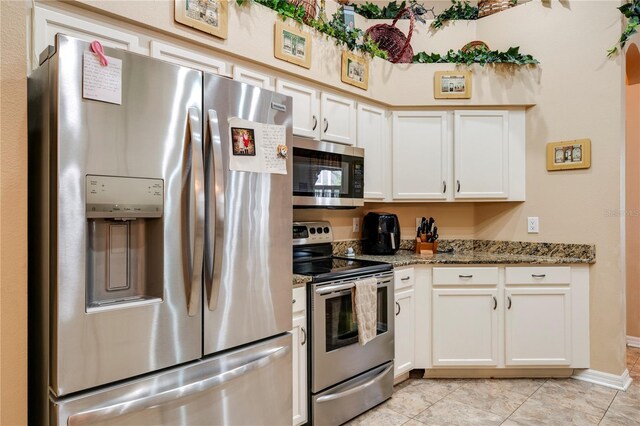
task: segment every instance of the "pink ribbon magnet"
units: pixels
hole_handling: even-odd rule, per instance
[[[90,47],[93,53],[97,55],[100,63],[103,67],[108,65],[108,61],[105,55],[104,56],[104,51],[103,47],[99,41],[94,41],[90,43]]]

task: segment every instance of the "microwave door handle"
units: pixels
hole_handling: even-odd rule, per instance
[[[185,227],[188,243],[185,249],[189,251],[186,257],[190,271],[190,279],[188,295],[187,311],[189,316],[196,316],[199,311],[204,249],[204,225],[205,207],[203,156],[200,111],[197,107],[190,107],[188,111],[189,141],[191,151],[190,190],[188,210],[190,212],[188,222]]]
[[[77,413],[70,416],[67,422],[68,426],[75,426],[91,424],[142,411],[150,408],[182,399],[219,387],[235,379],[245,376],[251,372],[267,366],[291,351],[289,346],[281,346],[271,349],[259,358],[249,361],[244,364],[211,377],[166,390],[162,392],[118,403],[111,405]]]
[[[208,227],[206,234],[208,251],[207,256],[207,271],[205,283],[209,295],[208,306],[209,310],[213,311],[217,308],[220,286],[220,273],[222,252],[220,248],[221,244],[225,210],[225,197],[224,193],[225,187],[223,166],[222,161],[221,134],[217,112],[211,108],[208,112],[208,124],[210,136],[210,149],[208,153],[212,160],[209,164],[211,166],[210,173],[213,179],[208,188],[208,195],[209,219],[207,223]]]

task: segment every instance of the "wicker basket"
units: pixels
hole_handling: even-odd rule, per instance
[[[386,51],[388,55],[388,60],[393,63],[411,63],[413,60],[413,50],[410,44],[411,39],[415,22],[415,18],[412,12],[409,8],[403,8],[395,17],[391,25],[387,24],[378,24],[369,28],[366,33],[374,42],[378,43],[380,49]],[[405,13],[409,13],[410,24],[407,37],[394,25]]]
[[[288,0],[288,2],[298,7],[303,7],[305,11],[305,16],[304,14],[303,21],[308,24],[311,20],[315,19],[316,14],[317,2],[316,0]]]
[[[478,0],[478,19],[507,9],[513,6],[512,0]]]

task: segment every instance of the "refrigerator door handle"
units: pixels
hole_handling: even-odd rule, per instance
[[[215,249],[220,247],[222,237],[217,233],[218,229],[222,229],[222,224],[224,221],[224,194],[225,186],[222,159],[221,136],[217,112],[211,108],[208,112],[209,129],[211,144],[210,142],[211,155],[213,163],[212,167],[213,182],[211,182],[211,187],[214,192],[213,196],[215,200],[209,200],[209,214],[211,218],[207,223],[209,228],[206,233],[208,251],[207,254],[207,274],[205,282],[209,296],[208,305],[209,310],[214,311],[217,307],[220,285],[220,279],[215,277],[216,273],[216,265],[221,265],[221,260],[217,257],[221,256],[221,250]]]
[[[369,387],[375,384],[381,380],[389,371],[393,369],[393,364],[391,364],[381,372],[366,382],[359,385],[350,389],[340,392],[332,394],[325,395],[318,398],[316,402],[319,403],[326,402],[342,398],[352,394],[360,392],[364,389]]]
[[[188,111],[188,118],[190,134],[191,155],[192,159],[191,180],[192,186],[191,190],[194,195],[194,209],[191,220],[189,238],[191,280],[188,298],[188,316],[196,316],[199,312],[199,301],[201,289],[204,249],[205,194],[204,189],[204,170],[201,125],[200,118],[201,114],[199,109],[195,107],[190,107]],[[190,232],[193,228],[193,234]]]
[[[280,346],[267,351],[264,355],[245,364],[211,377],[151,395],[127,401],[74,414],[68,418],[67,426],[86,425],[137,412],[150,408],[172,402],[178,399],[186,398],[224,384],[268,365],[275,360],[287,354],[290,346]]]

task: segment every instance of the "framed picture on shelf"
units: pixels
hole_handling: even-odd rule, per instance
[[[471,99],[471,73],[468,71],[435,71],[434,92],[434,98],[439,99]]]
[[[547,170],[551,171],[575,169],[583,169],[590,168],[591,164],[591,143],[590,139],[577,139],[579,140],[555,142],[547,144]]]
[[[228,30],[228,2],[225,0],[175,0],[175,21],[196,29],[213,35],[219,38],[226,39]]]
[[[277,58],[309,69],[311,65],[311,39],[310,34],[306,33],[294,27],[286,25],[282,21],[277,21],[275,25],[275,32],[274,55]]]
[[[368,61],[364,58],[356,55],[348,51],[343,51],[341,65],[341,78],[342,82],[367,90],[368,88],[368,75],[369,71],[368,66]]]

